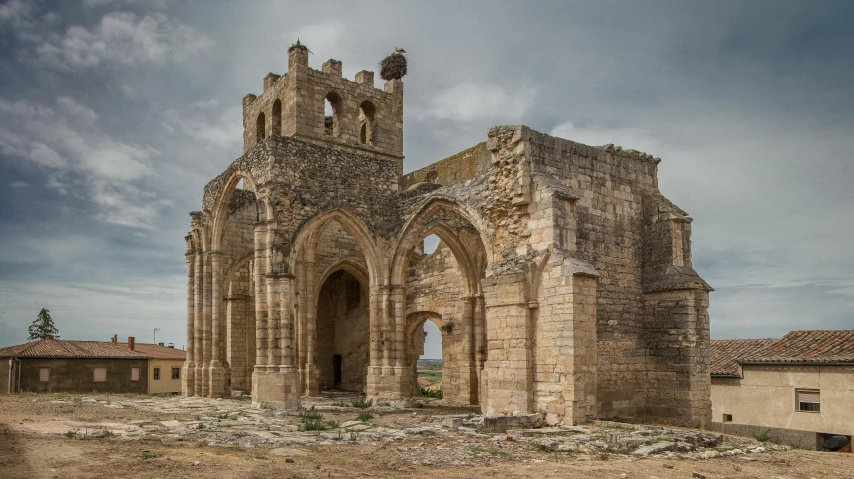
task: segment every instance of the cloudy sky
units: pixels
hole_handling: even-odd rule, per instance
[[[314,51],[309,63],[317,69],[329,57],[342,60],[345,77],[373,67],[396,46],[406,48],[410,61],[405,104],[405,169],[409,172],[483,140],[490,125],[522,123],[540,131],[589,144],[613,143],[660,156],[660,190],[693,216],[694,267],[715,287],[710,309],[713,338],[777,337],[792,329],[854,328],[854,162],[851,155],[854,127],[853,3],[847,2],[728,1],[550,2],[358,2],[256,2],[83,0],[79,2],[4,1],[0,12],[0,347],[20,343],[41,307],[48,307],[64,339],[108,339],[113,333],[149,342],[156,326],[158,340],[184,345],[185,285],[184,240],[191,210],[199,209],[202,186],[241,154],[241,97],[260,92],[264,74],[286,70],[286,48],[298,37]]]

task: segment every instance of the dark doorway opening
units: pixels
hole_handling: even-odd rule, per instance
[[[342,356],[338,354],[333,356],[334,365],[333,368],[334,387],[340,387],[342,383]]]

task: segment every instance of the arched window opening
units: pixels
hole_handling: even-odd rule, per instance
[[[339,95],[331,91],[325,98],[324,107],[324,122],[325,134],[338,138],[340,129],[339,126],[339,122],[341,99]]]
[[[359,121],[360,129],[359,138],[360,144],[374,145],[376,140],[376,126],[375,121],[376,107],[369,101],[365,101],[360,104]]]
[[[428,255],[433,253],[437,249],[440,239],[434,234],[425,237],[422,241],[422,249],[423,253]]]
[[[282,110],[281,100],[277,99],[273,104],[272,111],[272,116],[271,120],[272,124],[272,136],[281,136]]]
[[[431,320],[425,320],[422,326],[416,329],[413,340],[416,352],[420,353],[416,364],[418,392],[423,396],[442,398],[443,360],[442,335],[438,326]]]
[[[266,122],[264,113],[263,112],[258,115],[256,125],[256,140],[260,142],[265,139],[266,135],[266,131],[265,130],[266,126]]]

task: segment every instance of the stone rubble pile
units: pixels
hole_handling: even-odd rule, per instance
[[[602,421],[587,425],[542,427],[544,422],[539,415],[518,413],[512,416],[452,415],[434,415],[419,409],[406,409],[389,405],[375,406],[365,410],[338,405],[320,399],[313,401],[314,410],[321,414],[356,415],[364,410],[376,415],[392,414],[403,419],[392,425],[356,420],[327,424],[326,430],[304,431],[299,412],[256,408],[247,400],[191,397],[114,400],[81,399],[83,405],[118,409],[129,408],[189,418],[161,420],[155,418],[116,423],[92,423],[72,431],[69,437],[88,438],[112,437],[117,440],[159,439],[163,441],[187,441],[221,447],[260,448],[294,451],[306,446],[363,443],[379,445],[393,443],[398,460],[390,465],[459,466],[481,465],[495,461],[512,460],[537,462],[554,455],[573,459],[619,457],[635,458],[708,459],[790,449],[784,446],[692,429]],[[75,399],[59,399],[51,402],[71,402]]]

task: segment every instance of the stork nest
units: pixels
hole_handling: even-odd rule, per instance
[[[308,47],[305,45],[298,43],[296,44],[292,44],[288,49],[288,53],[289,53],[295,49],[299,48],[305,50],[305,51],[309,51]]]
[[[393,53],[380,62],[380,76],[384,81],[398,80],[404,77],[407,73],[407,59],[402,53]]]

